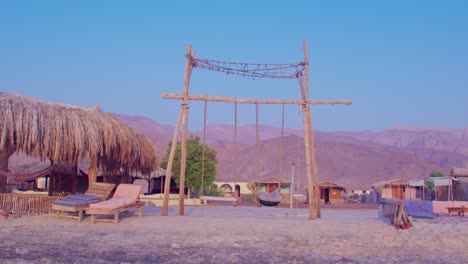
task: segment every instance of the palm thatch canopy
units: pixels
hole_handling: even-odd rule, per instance
[[[150,140],[138,131],[128,126],[110,114],[101,111],[99,107],[93,108],[88,108],[77,106],[50,102],[14,94],[0,92],[0,114],[2,121],[0,125],[0,152],[8,157],[13,153],[19,151],[34,157],[38,157],[42,160],[48,159],[54,163],[65,163],[73,165],[84,159],[90,158],[91,165],[97,172],[97,167],[101,166],[103,170],[108,172],[124,170],[148,174],[158,168],[156,149]]]
[[[291,185],[291,182],[288,180],[283,179],[278,177],[271,177],[269,178],[265,178],[254,181],[249,183],[248,186],[249,188],[253,188],[257,185],[265,185],[276,184],[279,186],[286,187]]]
[[[287,180],[277,177],[271,177],[269,178],[265,178],[254,181],[253,182],[257,184],[265,184],[270,183],[275,184],[290,184],[290,182],[291,181]]]
[[[344,185],[333,182],[327,181],[323,182],[320,182],[319,184],[319,188],[331,188],[340,189],[344,191],[346,191],[347,188]]]

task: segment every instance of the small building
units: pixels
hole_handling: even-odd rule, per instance
[[[372,184],[372,187],[379,193],[381,198],[386,199],[407,200],[416,199],[416,187],[410,186],[408,179],[394,179],[392,180],[383,181]]]
[[[347,188],[343,185],[337,183],[326,181],[328,182],[323,182],[319,183],[320,195],[320,197],[321,203],[330,204],[344,204],[344,195],[346,191]]]
[[[251,191],[248,187],[248,182],[219,182],[217,181],[212,183],[216,185],[220,191],[224,193],[225,196],[235,196],[240,197],[241,195],[245,195],[251,193]]]

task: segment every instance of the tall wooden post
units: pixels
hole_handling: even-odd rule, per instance
[[[308,195],[309,217],[311,220],[316,218],[315,209],[316,207],[314,182],[313,179],[313,172],[311,158],[311,152],[310,148],[311,148],[310,142],[308,120],[310,116],[306,114],[309,113],[309,106],[306,101],[308,99],[304,96],[306,95],[304,88],[304,85],[302,81],[302,76],[300,73],[299,78],[299,84],[303,98],[304,103],[302,105],[303,118],[304,140],[305,149],[306,157],[306,171],[308,182]]]
[[[311,154],[310,155],[312,168],[313,182],[315,193],[316,213],[317,218],[321,218],[320,205],[320,195],[318,175],[318,170],[316,161],[315,148],[313,132],[311,117],[310,109],[309,108],[309,104],[307,104],[307,117],[309,136],[309,141]],[[305,71],[305,89],[307,100],[309,100],[309,62],[306,42],[304,39],[303,44],[304,51]]]
[[[163,201],[162,216],[167,216],[168,214],[169,197],[170,189],[170,184],[172,173],[172,169],[175,152],[177,144],[177,140],[180,124],[183,114],[184,109],[181,109],[179,113],[177,121],[174,130],[171,147],[167,165],[165,179],[164,194]]]
[[[184,199],[185,179],[186,165],[187,153],[186,144],[188,125],[188,100],[190,79],[193,67],[192,60],[194,53],[191,49],[191,45],[187,43],[186,50],[186,67],[184,79],[184,96],[182,106],[184,120],[184,124],[182,133],[181,148],[181,156],[180,177],[179,188],[180,186],[179,195],[179,215],[184,216]]]

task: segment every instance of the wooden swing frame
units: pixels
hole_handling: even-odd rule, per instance
[[[205,101],[205,107],[207,101],[224,102],[234,103],[236,111],[235,116],[236,129],[235,134],[237,133],[237,104],[241,103],[246,104],[256,104],[257,118],[257,143],[258,141],[258,104],[283,104],[283,109],[286,104],[300,105],[303,114],[304,144],[306,155],[306,170],[308,181],[308,189],[309,219],[321,218],[318,172],[316,161],[314,141],[310,110],[310,105],[329,105],[340,104],[349,105],[353,102],[345,100],[309,100],[309,62],[306,41],[303,41],[304,57],[304,61],[297,65],[303,67],[304,75],[299,69],[295,75],[279,75],[275,76],[263,74],[259,76],[258,69],[263,65],[268,66],[265,64],[258,64],[257,72],[239,69],[235,69],[231,72],[238,74],[249,75],[258,78],[297,78],[299,81],[299,87],[301,96],[301,100],[282,100],[260,99],[246,99],[200,95],[189,95],[189,88],[190,80],[193,68],[197,66],[197,62],[201,64],[199,67],[211,70],[222,71],[229,73],[230,68],[224,68],[221,66],[216,66],[210,67],[203,64],[211,62],[207,60],[200,60],[195,58],[195,52],[188,43],[186,47],[186,62],[183,94],[163,94],[163,99],[178,99],[182,101],[174,132],[166,170],[166,176],[162,212],[162,216],[168,216],[170,184],[170,179],[172,175],[172,169],[180,125],[183,119],[183,125],[181,143],[180,187],[179,196],[179,215],[184,216],[184,199],[185,179],[187,152],[186,144],[188,128],[188,104],[189,100],[197,101]],[[211,61],[220,64],[239,64],[233,63]],[[278,64],[273,67],[280,68],[285,64]],[[205,127],[206,125],[206,106],[205,108]],[[286,67],[295,66],[297,64],[290,64]]]

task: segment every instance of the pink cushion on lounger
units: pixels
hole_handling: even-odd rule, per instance
[[[126,184],[119,184],[112,198],[113,199],[119,199],[123,198],[128,199],[132,199],[133,201],[137,201],[142,189],[142,185]]]
[[[114,209],[120,207],[126,206],[135,202],[134,200],[129,198],[125,198],[115,199],[114,198],[109,200],[97,203],[91,204],[90,203],[90,208],[95,209]]]

